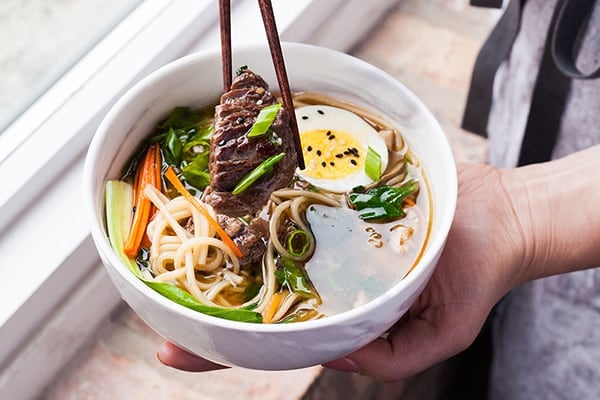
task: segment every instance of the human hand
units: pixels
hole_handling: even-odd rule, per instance
[[[202,372],[226,368],[226,367],[201,358],[182,349],[170,342],[166,341],[161,344],[156,355],[157,359],[166,366],[185,371],[194,372]]]
[[[524,245],[528,227],[521,222],[512,199],[527,195],[518,180],[507,183],[503,177],[503,172],[491,166],[468,164],[459,165],[459,192],[455,218],[441,259],[430,281],[421,296],[386,338],[380,338],[344,358],[325,364],[329,368],[356,372],[387,381],[400,380],[414,375],[437,363],[454,355],[466,348],[474,341],[492,307],[510,289],[524,280],[524,270],[526,249]]]
[[[521,280],[521,275],[516,273],[522,261],[523,247],[523,232],[520,228],[517,215],[510,199],[516,196],[514,187],[507,189],[504,184],[501,171],[490,166],[470,164],[459,165],[459,195],[454,224],[451,229],[445,249],[438,266],[425,290],[406,316],[392,331],[386,339],[380,338],[345,358],[326,364],[330,368],[355,371],[384,380],[396,380],[411,376],[438,362],[459,352],[472,343],[491,308],[507,291]],[[160,347],[157,357],[162,363],[175,368],[190,371],[208,371],[223,367],[188,353],[167,342]]]
[[[512,288],[526,281],[552,275],[600,265],[600,213],[596,212],[600,200],[600,187],[597,183],[595,171],[600,168],[600,145],[554,161],[511,170],[499,170],[490,166],[471,164],[458,165],[459,183],[457,209],[442,257],[427,287],[410,310],[385,338],[380,338],[344,358],[327,363],[328,367],[359,373],[388,381],[397,380],[412,376],[468,347],[474,340],[493,305]],[[166,342],[157,353],[159,360],[172,367],[190,371],[207,371],[223,367],[192,355]]]

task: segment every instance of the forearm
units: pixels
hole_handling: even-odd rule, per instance
[[[503,171],[504,181],[509,193],[513,190],[518,194],[512,198],[512,204],[519,217],[519,221],[526,241],[523,253],[523,280],[529,280],[547,276],[600,265],[600,180],[597,175],[600,170],[600,146],[596,146],[555,161]]]

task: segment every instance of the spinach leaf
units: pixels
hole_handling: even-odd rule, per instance
[[[404,200],[411,196],[415,197],[419,189],[419,183],[415,180],[409,180],[399,187],[381,186],[366,191],[361,187],[355,188],[352,193],[348,194],[348,200],[351,206],[358,211],[360,218],[364,220],[376,220],[387,221],[402,218],[406,215],[404,209]]]
[[[197,190],[204,190],[210,181],[208,166],[210,151],[210,138],[213,132],[212,119],[212,113],[207,110],[195,110],[185,107],[177,107],[161,122],[155,128],[156,133],[149,141],[154,142],[160,142],[163,159],[163,170],[170,166],[175,166],[179,176],[189,185]]]
[[[208,170],[209,156],[209,151],[207,146],[207,150],[202,153],[197,154],[188,164],[186,161],[181,164],[181,171],[186,183],[202,191],[210,182],[210,175]]]
[[[277,279],[281,286],[285,286],[291,291],[304,298],[310,298],[317,297],[316,292],[304,270],[298,263],[292,260],[284,258],[280,258],[279,267],[275,273]]]
[[[172,128],[170,128],[161,146],[163,156],[167,164],[179,166],[181,162],[182,158],[183,150],[183,145],[177,131]]]
[[[164,120],[157,125],[157,129],[164,131],[171,129],[169,128],[178,129],[185,129],[193,127],[206,118],[204,114],[195,111],[188,107],[175,107]]]

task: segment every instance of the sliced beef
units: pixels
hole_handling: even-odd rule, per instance
[[[262,108],[278,102],[271,92],[268,85],[261,77],[250,70],[246,68],[240,75],[234,78],[230,91],[223,94],[220,103],[215,110],[215,127],[211,140],[211,152],[209,166],[211,177],[210,187],[206,189],[203,199],[212,205],[217,213],[232,216],[240,216],[252,214],[266,204],[271,194],[275,190],[289,185],[297,165],[297,156],[294,149],[294,144],[288,111],[283,106],[271,127],[273,133],[250,138],[246,136]],[[276,164],[273,171],[261,177],[245,191],[235,196],[230,193],[241,179],[266,159],[283,152],[287,155]]]
[[[219,223],[225,231],[232,239],[243,255],[240,259],[240,263],[242,266],[261,261],[263,255],[266,249],[266,244],[264,238],[265,235],[260,226],[254,223],[248,224],[243,223],[240,219],[220,214],[217,217]]]

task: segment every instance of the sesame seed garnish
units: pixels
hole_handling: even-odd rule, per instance
[[[343,154],[341,153],[339,153],[334,156],[337,158],[342,158],[343,156]]]
[[[302,116],[302,119],[305,120],[309,119],[309,117],[307,116]]]
[[[317,111],[320,115],[324,115],[324,111],[323,111],[320,109],[317,110]]]
[[[307,151],[310,152],[312,151],[312,146],[308,145],[310,146],[307,146]]]
[[[321,156],[322,154],[321,150],[317,150],[317,152],[316,152],[318,156]]]
[[[331,165],[329,166],[335,166],[335,163],[333,162],[328,163]]]
[[[325,161],[324,161],[320,164],[324,167],[326,167],[326,165],[327,165]]]
[[[357,165],[357,164],[356,160],[352,159],[350,161],[353,165]]]
[[[332,140],[336,138],[335,137],[334,135],[330,135],[329,137],[328,135],[328,140]]]

